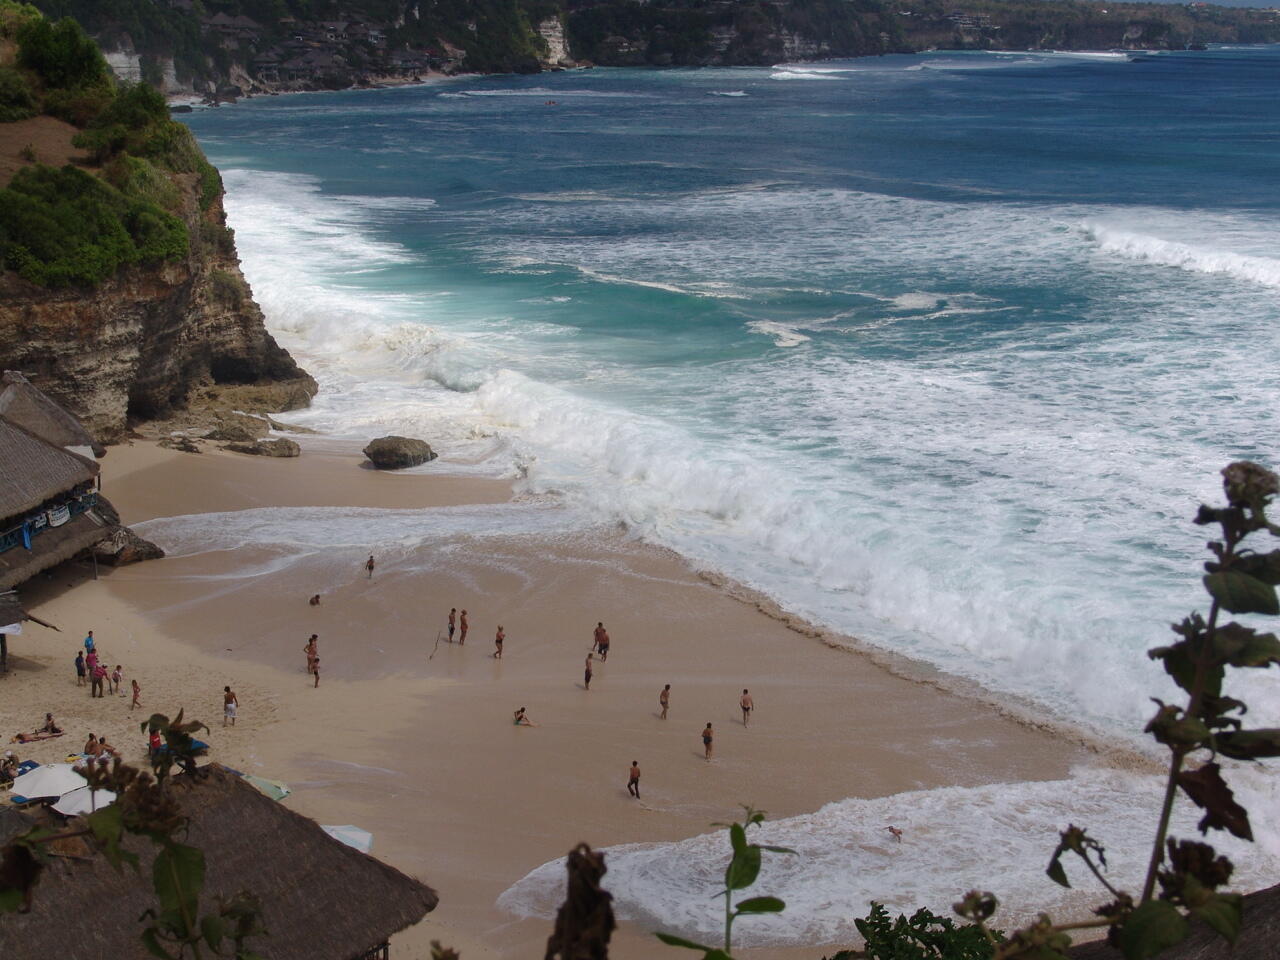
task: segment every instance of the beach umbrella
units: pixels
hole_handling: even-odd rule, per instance
[[[43,765],[17,777],[13,782],[12,791],[14,795],[30,799],[57,798],[85,785],[85,778],[69,764],[63,763]]]
[[[370,853],[373,842],[373,835],[368,831],[353,825],[346,825],[334,826],[322,825],[322,829],[333,838],[364,853]]]
[[[92,790],[86,784],[66,794],[56,803],[52,805],[52,809],[67,816],[74,816],[91,813],[96,810],[104,808],[115,802],[117,796],[114,792],[104,789]]]
[[[282,800],[291,793],[290,788],[282,782],[259,777],[254,775],[242,775],[245,780],[265,795],[276,801]]]

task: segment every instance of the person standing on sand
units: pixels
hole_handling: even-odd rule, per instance
[[[459,643],[460,645],[465,644],[465,641],[469,627],[467,610],[463,609],[460,615],[460,630]]]
[[[85,656],[85,664],[88,675],[91,681],[93,673],[98,661],[98,655],[95,649],[90,649]]]
[[[711,722],[708,722],[702,732],[702,741],[704,745],[705,759],[709,761],[712,759],[713,751],[713,741],[714,735]]]
[[[238,699],[229,686],[224,686],[224,728],[227,724],[229,718],[232,726],[235,726],[238,704]]]
[[[598,622],[593,634],[593,644],[592,649],[593,651],[597,650],[601,642],[601,638],[605,633],[602,622]]]
[[[746,688],[744,688],[740,700],[740,705],[743,715],[743,723],[744,727],[748,725],[749,716],[754,707],[752,698]]]
[[[633,761],[629,771],[629,777],[627,787],[629,793],[638,800],[640,798],[639,785],[641,772],[637,761]]]
[[[665,720],[668,714],[670,693],[670,684],[666,684],[660,693],[659,697],[659,701],[661,709],[660,718]]]
[[[95,641],[93,631],[89,630],[83,642],[86,655],[94,652],[95,648]]]
[[[503,625],[499,625],[494,639],[495,645],[495,651],[492,658],[501,659],[503,655],[503,647],[505,636]]]
[[[140,686],[136,678],[132,680],[132,701],[130,705],[130,713],[136,707],[140,707]]]
[[[83,652],[78,652],[74,662],[77,676],[77,685],[81,686],[85,685],[87,672],[85,660]]]
[[[120,686],[123,679],[122,665],[117,664],[110,675],[110,679],[109,692],[123,696],[123,694],[120,690]]]
[[[456,623],[456,608],[451,608],[448,617],[448,624],[447,628],[448,638],[448,642],[452,643],[455,631]]]
[[[584,689],[589,690],[589,686],[593,675],[593,656],[590,652],[586,658],[584,666]]]
[[[602,622],[598,622],[597,626],[594,632],[594,646],[600,654],[601,662],[606,662],[610,644],[610,639],[606,629],[603,626]]]
[[[375,560],[373,555],[371,554],[365,564],[365,568],[367,572],[367,577],[371,580],[375,567]]]
[[[107,669],[100,663],[95,663],[91,675],[91,697],[103,698],[104,695],[103,690],[105,681],[107,677]]]
[[[307,659],[307,671],[309,674],[314,672],[315,663],[318,658],[318,652],[317,648],[318,636],[312,633],[308,642],[304,647],[304,652]]]
[[[319,676],[320,671],[319,668],[319,659],[318,655],[312,660],[311,671],[314,676],[314,680],[313,689],[318,688]]]

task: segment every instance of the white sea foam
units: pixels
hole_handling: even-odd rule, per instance
[[[795,347],[812,339],[792,326],[771,321],[753,321],[746,324],[749,329],[773,338],[776,345],[780,347]]]
[[[1103,251],[1136,260],[1207,274],[1221,274],[1271,287],[1280,287],[1280,260],[1272,256],[1253,255],[1230,250],[1163,238],[1149,234],[1095,224],[1086,224],[1085,229],[1088,236],[1095,240]]]
[[[1043,871],[1061,830],[1072,824],[1085,828],[1105,845],[1111,883],[1131,891],[1139,890],[1162,797],[1158,777],[1082,768],[1067,780],[916,791],[882,798],[841,800],[808,815],[767,822],[757,833],[757,842],[790,847],[796,855],[766,853],[756,887],[742,895],[769,894],[785,900],[785,912],[765,917],[745,917],[734,926],[735,943],[742,946],[855,944],[859,939],[853,920],[866,915],[871,901],[883,902],[894,913],[924,906],[943,916],[952,916],[950,905],[971,889],[992,890],[1002,901],[996,925],[1008,928],[1031,919],[1041,911],[1079,913],[1110,898],[1074,859],[1064,863],[1077,890],[1067,892],[1047,878]],[[715,897],[730,850],[723,830],[672,843],[632,844],[604,849],[608,872],[604,881],[620,917],[641,927],[714,942],[723,929],[723,902]],[[538,867],[499,896],[500,907],[521,916],[551,917],[564,897],[564,862],[561,858]],[[1235,860],[1237,888],[1249,890],[1273,882],[1276,863],[1273,833],[1262,849],[1215,833],[1212,842]],[[1175,810],[1174,833],[1192,836],[1197,816],[1185,803]],[[891,824],[904,831],[902,841],[896,843],[886,829]],[[1257,802],[1275,798],[1273,794],[1250,797]]]
[[[734,98],[741,98],[749,96],[744,90],[735,90],[733,91],[711,91],[711,95],[716,96]]]

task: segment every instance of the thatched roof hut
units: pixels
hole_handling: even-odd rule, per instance
[[[116,525],[111,518],[94,509],[96,495],[93,491],[100,468],[95,461],[59,447],[0,415],[0,590],[13,586],[95,544],[112,533]],[[55,512],[40,515],[51,507]]]
[[[170,786],[190,824],[185,841],[203,850],[207,869],[201,909],[206,913],[219,895],[228,899],[244,889],[260,898],[267,936],[250,941],[249,947],[270,960],[356,960],[419,920],[438,903],[431,888],[372,857],[334,840],[316,823],[265,797],[241,778],[211,763],[197,780],[179,775]],[[74,957],[80,960],[141,960],[150,956],[141,942],[139,917],[156,903],[148,869],[118,873],[100,856],[56,857],[37,883],[30,913],[0,915],[0,957]],[[149,841],[130,836],[125,844],[149,865],[153,848]],[[0,820],[0,844],[19,831]]]
[[[44,394],[17,371],[5,371],[0,377],[0,417],[25,429],[55,446],[65,448],[88,457],[102,454],[106,452],[94,439],[76,418]]]

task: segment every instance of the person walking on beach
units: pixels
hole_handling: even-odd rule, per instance
[[[461,611],[459,624],[460,628],[459,645],[465,644],[465,641],[469,627],[467,611],[464,609]]]
[[[492,658],[501,659],[503,655],[503,647],[505,636],[503,625],[498,625],[494,640],[495,644],[495,651]]]
[[[121,696],[125,695],[119,690],[123,679],[122,665],[117,664],[110,675],[109,692]]]
[[[373,555],[371,554],[365,564],[365,568],[367,572],[367,578],[371,580],[375,567],[375,560]]]
[[[594,634],[595,646],[600,654],[601,662],[606,662],[610,644],[610,638],[602,623],[598,623]]]
[[[659,697],[659,701],[661,709],[660,718],[665,720],[668,714],[670,694],[670,684],[666,684],[660,693]]]
[[[131,681],[132,685],[132,700],[130,706],[130,713],[136,707],[140,707],[140,696],[141,688],[136,678]]]
[[[596,627],[593,632],[593,641],[592,650],[597,651],[600,644],[601,638],[605,633],[602,622],[598,622]]]
[[[77,676],[77,685],[81,686],[85,685],[87,672],[85,660],[83,652],[78,652],[74,662]]]
[[[104,695],[103,690],[105,681],[107,677],[107,669],[100,663],[95,663],[91,676],[91,697],[102,698]]]
[[[740,706],[743,716],[743,726],[747,726],[750,714],[753,709],[753,701],[747,689],[744,687],[740,701]]]
[[[589,690],[589,686],[593,675],[593,655],[588,652],[584,666],[584,689]]]
[[[705,759],[709,761],[712,759],[713,751],[713,741],[714,735],[711,722],[708,722],[702,732],[702,741],[704,745]]]
[[[229,686],[224,686],[224,727],[226,726],[229,719],[233,727],[235,726],[238,704],[238,699]]]
[[[448,642],[452,643],[455,631],[456,623],[456,608],[451,608],[448,617],[448,627],[447,625]]]
[[[98,653],[92,648],[85,654],[85,663],[88,675],[91,681],[94,669],[98,661]]]
[[[304,651],[307,661],[307,673],[314,673],[315,663],[318,658],[318,652],[317,648],[318,636],[312,633],[308,642],[304,647]]]
[[[638,800],[640,798],[639,785],[641,772],[637,761],[633,761],[629,773],[627,788],[629,793]]]

